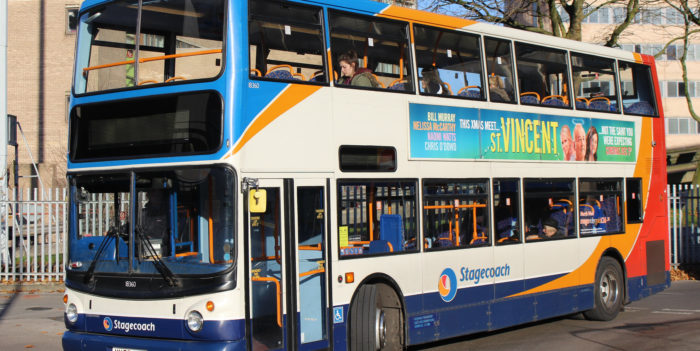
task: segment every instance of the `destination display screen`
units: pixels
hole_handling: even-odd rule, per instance
[[[81,106],[76,107],[72,112],[71,123],[71,145],[70,156],[72,161],[106,158],[115,158],[177,155],[207,153],[217,151],[221,145],[222,119],[222,102],[220,96],[213,92],[200,92],[192,94],[162,96],[131,100]]]

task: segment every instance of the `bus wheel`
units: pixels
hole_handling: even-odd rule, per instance
[[[609,257],[603,257],[599,265],[596,276],[594,298],[594,308],[583,313],[587,319],[601,321],[608,321],[614,319],[618,314],[621,309],[624,293],[624,284],[622,271],[620,266],[617,261]]]
[[[384,284],[374,285],[368,284],[362,286],[358,291],[355,300],[350,309],[350,338],[349,342],[351,351],[398,350],[403,350],[403,328],[401,306],[393,290]]]

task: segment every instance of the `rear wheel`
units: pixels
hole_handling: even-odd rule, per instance
[[[614,319],[618,314],[621,309],[624,293],[624,283],[622,271],[618,262],[612,258],[608,257],[603,257],[599,265],[596,276],[594,298],[594,308],[588,311],[584,312],[584,316],[589,320],[608,321]]]
[[[400,302],[393,289],[383,284],[368,284],[360,287],[352,304],[350,310],[349,346],[351,351],[399,350],[403,350],[403,315]]]

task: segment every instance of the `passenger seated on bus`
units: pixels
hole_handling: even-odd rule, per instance
[[[433,66],[428,66],[422,69],[421,76],[421,87],[423,92],[429,94],[450,95],[450,90],[440,78],[438,69]]]
[[[349,51],[346,53],[339,55],[338,61],[341,71],[341,76],[338,82],[339,84],[363,87],[372,87],[376,88],[381,86],[375,77],[370,69],[359,67],[359,62],[357,54],[355,51]]]
[[[542,232],[537,234],[528,235],[526,238],[528,240],[532,240],[551,239],[562,238],[566,236],[559,230],[559,222],[552,217],[545,219],[542,223]]]
[[[148,201],[145,205],[141,217],[141,227],[143,231],[143,235],[154,243],[160,243],[161,256],[170,256],[170,241],[168,219],[168,201],[166,192],[162,190],[152,189],[147,191]]]
[[[489,83],[489,88],[491,99],[491,101],[498,102],[510,102],[510,97],[505,89],[504,81],[500,77],[493,75],[488,77]]]
[[[575,234],[574,228],[573,217],[574,212],[572,204],[569,200],[564,198],[559,200],[550,207],[550,218],[556,220],[559,225],[558,229],[564,237],[571,236]]]

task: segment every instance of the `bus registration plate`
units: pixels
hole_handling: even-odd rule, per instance
[[[140,349],[134,349],[118,347],[112,347],[112,351],[146,351],[148,350]]]

